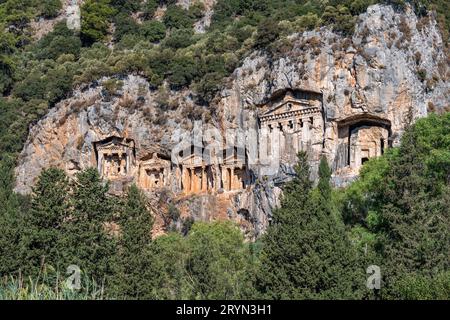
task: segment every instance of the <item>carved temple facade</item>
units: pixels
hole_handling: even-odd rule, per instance
[[[271,174],[268,170],[255,173],[248,162],[245,148],[232,147],[225,149],[208,149],[203,146],[190,146],[178,154],[178,161],[172,161],[169,155],[159,152],[141,150],[136,158],[136,148],[134,139],[113,136],[94,143],[98,171],[104,178],[114,182],[126,182],[135,181],[140,188],[148,191],[169,188],[183,194],[189,194],[223,192],[232,192],[243,190],[255,181],[255,177]],[[257,145],[258,164],[261,168],[278,166],[282,164],[293,165],[298,161],[296,155],[301,149],[317,156],[317,162],[325,147],[325,122],[322,93],[308,90],[286,89],[277,91],[267,103],[261,106],[261,111],[258,120],[259,128]],[[332,124],[337,132],[338,146],[334,153],[333,170],[357,169],[368,159],[382,155],[385,149],[391,145],[390,121],[378,117],[360,114]]]
[[[357,169],[363,165],[367,161],[371,158],[380,156],[384,153],[385,149],[392,146],[391,131],[391,124],[389,120],[373,116],[363,115],[357,115],[337,123],[338,133],[338,151],[335,158],[333,167],[335,170],[346,169]]]
[[[236,148],[221,150],[217,153],[212,150],[206,150],[202,148],[195,148],[203,152],[196,153],[195,151],[191,153],[181,161],[182,191],[187,194],[192,193],[222,191],[235,191],[245,189],[248,182],[248,174],[245,159],[245,155]]]
[[[321,93],[312,91],[290,90],[280,90],[274,94],[272,98],[265,106],[267,110],[259,117],[260,125],[259,156],[262,162],[272,162],[273,160],[284,163],[293,164],[297,161],[297,153],[302,150],[306,150],[317,145],[322,149],[324,126],[321,97]]]
[[[96,152],[98,170],[102,177],[112,180],[129,176],[131,169],[135,164],[135,149],[133,140],[119,137],[111,137],[104,140],[94,143]]]

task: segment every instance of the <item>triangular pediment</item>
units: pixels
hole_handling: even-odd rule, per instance
[[[283,101],[283,102],[267,111],[262,115],[264,116],[281,114],[289,112],[301,110],[306,108],[310,106],[307,102],[296,100],[298,99],[290,98],[292,99],[287,99]]]
[[[98,149],[110,149],[115,148],[113,149],[120,148],[134,148],[134,141],[130,139],[122,138],[114,136],[113,136],[103,140],[94,142],[95,148]]]
[[[196,154],[190,154],[183,157],[182,158],[182,162],[185,163],[201,163],[202,161],[202,155]]]
[[[158,156],[157,153],[153,153],[153,154],[145,156],[142,160],[141,158],[141,165],[144,166],[166,166],[169,164],[169,160],[163,159]]]

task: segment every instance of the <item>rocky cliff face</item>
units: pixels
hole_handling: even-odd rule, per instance
[[[134,140],[137,159],[153,152],[172,157],[186,135],[190,140],[192,130],[199,127],[199,119],[204,132],[210,129],[218,130],[230,142],[246,145],[247,156],[258,153],[261,131],[259,118],[270,109],[271,98],[286,89],[296,89],[320,94],[323,122],[320,126],[312,124],[310,133],[312,142],[307,146],[313,168],[324,153],[333,167],[333,178],[336,185],[342,185],[357,176],[358,166],[346,161],[356,153],[360,162],[369,157],[376,156],[380,147],[377,143],[396,145],[407,123],[426,115],[428,111],[449,111],[449,69],[443,42],[433,17],[417,18],[411,10],[405,14],[396,13],[390,6],[375,5],[368,8],[366,13],[360,16],[355,32],[351,38],[344,38],[326,29],[290,35],[289,43],[272,56],[257,51],[249,56],[227,81],[226,86],[207,107],[196,105],[189,90],[174,92],[167,90],[151,91],[145,79],[131,75],[123,79],[101,79],[97,82],[76,90],[71,98],[61,102],[32,128],[16,169],[17,182],[16,192],[29,193],[41,170],[51,166],[63,168],[71,175],[87,167],[97,166],[94,143],[113,136],[128,138]],[[182,197],[178,181],[170,182],[165,191],[148,192],[157,221],[156,232],[162,232],[168,225],[166,216],[168,202],[180,208],[182,219],[192,218],[201,220],[232,219],[239,222],[249,239],[259,235],[265,228],[270,220],[272,209],[279,205],[282,184],[293,175],[292,165],[281,162],[277,172],[271,175],[261,174],[260,165],[258,161],[248,165],[249,182],[245,189],[227,193],[221,191]],[[363,133],[372,126],[383,128],[375,132]],[[110,90],[111,82],[120,83],[115,90]],[[351,145],[352,139],[364,139],[358,143]],[[389,135],[389,141],[384,142],[384,135]]]

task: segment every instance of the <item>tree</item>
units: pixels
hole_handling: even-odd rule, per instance
[[[117,12],[110,4],[111,0],[102,0],[98,1],[88,0],[83,3],[81,10],[81,14],[82,18],[81,23],[81,36],[84,44],[89,45],[95,42],[102,41],[105,37],[108,31],[110,19]]]
[[[0,276],[8,275],[19,271],[23,267],[19,251],[24,224],[23,216],[21,213],[21,203],[26,203],[26,199],[22,199],[12,191],[14,183],[13,168],[15,164],[13,157],[4,155],[0,162],[0,248]]]
[[[151,259],[150,250],[150,246],[152,241],[151,234],[153,220],[145,205],[145,195],[134,185],[128,189],[127,196],[121,209],[120,225],[121,233],[119,240],[119,249],[116,274],[114,278],[115,285],[114,292],[116,297],[130,299],[142,299],[151,298],[152,290],[149,279],[154,276],[149,272],[149,268]]]
[[[434,286],[449,268],[448,253],[450,249],[449,223],[450,219],[448,208],[450,204],[449,188],[450,166],[450,142],[448,128],[450,124],[450,114],[439,116],[432,114],[426,118],[420,119],[413,125],[407,129],[402,138],[400,147],[390,149],[380,158],[371,160],[364,165],[359,179],[346,189],[343,204],[343,212],[347,222],[353,231],[357,230],[370,232],[371,246],[379,261],[383,278],[382,288],[380,293],[382,298],[401,298],[441,296],[448,292],[444,285],[435,286],[441,291],[429,290],[423,287],[427,282]]]
[[[174,4],[168,6],[163,18],[163,22],[168,29],[172,28],[179,29],[192,29],[193,24],[195,19],[189,16],[188,11]]]
[[[8,32],[2,32],[0,35],[0,93],[3,93],[9,90],[13,81],[14,66],[14,62],[12,58],[13,53],[16,51],[15,44],[16,40],[12,33]],[[2,29],[3,27],[1,24],[0,26]]]
[[[281,32],[281,28],[276,20],[268,18],[268,19],[263,20],[263,22],[258,26],[258,30],[255,42],[255,47],[261,49],[266,48],[272,44],[278,39]]]
[[[322,156],[319,165],[319,177],[318,190],[323,198],[327,200],[329,204],[329,202],[331,195],[331,186],[329,182],[330,182],[331,176],[331,170],[328,164],[327,160],[325,156]]]
[[[448,253],[450,249],[450,218],[448,208],[450,204],[449,187],[450,168],[449,135],[448,128],[450,124],[450,113],[440,117],[432,115],[425,119],[418,120],[415,124],[404,133],[397,156],[390,161],[388,170],[384,178],[381,182],[378,198],[381,202],[378,218],[379,223],[378,244],[383,261],[385,288],[383,292],[387,297],[395,288],[395,283],[406,274],[415,273],[430,277],[449,269]]]
[[[302,151],[299,155],[299,162],[296,167],[296,176],[284,189],[281,207],[274,212],[273,221],[263,239],[263,248],[261,254],[260,270],[256,285],[264,298],[275,299],[322,299],[357,298],[359,293],[358,288],[364,285],[364,270],[358,266],[355,252],[346,236],[343,224],[332,214],[330,202],[330,177],[328,165],[325,160],[321,162],[320,188],[312,189],[312,184],[309,178],[309,168],[306,154]]]
[[[158,0],[147,0],[146,2],[142,4],[143,17],[146,19],[152,19],[158,7]]]
[[[35,274],[39,272],[40,268],[49,265],[58,270],[61,261],[62,251],[61,244],[63,224],[70,215],[70,210],[71,204],[68,200],[69,188],[69,182],[63,170],[54,168],[43,170],[33,190],[30,212],[26,214],[22,250],[24,267],[25,271]]]
[[[164,45],[167,47],[171,48],[176,49],[184,48],[190,46],[192,43],[192,39],[193,31],[189,29],[179,29],[177,30],[173,30],[169,35],[164,41]]]
[[[195,223],[192,227],[188,235],[187,242],[189,249],[189,256],[186,262],[186,270],[191,287],[189,299],[238,299],[243,298],[243,294],[251,284],[249,281],[248,268],[249,258],[250,254],[247,247],[244,243],[241,231],[235,226],[229,222],[216,222],[212,223]]]
[[[113,275],[114,260],[114,256],[116,249],[116,241],[112,235],[113,221],[117,211],[117,202],[107,194],[109,188],[107,183],[102,181],[96,169],[91,168],[77,174],[73,184],[72,206],[73,210],[70,218],[64,225],[64,231],[65,236],[63,240],[64,251],[64,255],[63,259],[65,267],[72,264],[79,266],[83,273],[93,278],[99,283],[106,281]]]
[[[324,12],[322,16],[322,20],[326,23],[333,26],[333,30],[343,33],[345,35],[351,34],[354,30],[355,23],[355,19],[352,15],[350,11],[346,6],[342,5],[338,5],[337,7],[329,6],[326,7]]]
[[[165,38],[166,32],[166,28],[164,24],[158,21],[154,20],[150,21],[147,21],[142,24],[140,28],[140,31],[147,40],[151,42],[156,42],[161,40]]]
[[[62,2],[59,0],[43,0],[38,2],[40,2],[40,8],[41,12],[40,13],[43,17],[48,18],[53,18],[57,16],[62,7]]]
[[[170,234],[156,238],[152,243],[150,247],[150,255],[152,258],[146,273],[152,274],[146,279],[151,285],[152,290],[149,298],[167,300],[174,300],[188,299],[192,297],[191,290],[191,280],[187,277],[186,268],[186,264],[189,254],[186,238],[182,237],[179,233],[168,233]]]

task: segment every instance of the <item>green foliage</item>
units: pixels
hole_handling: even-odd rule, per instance
[[[299,162],[296,168],[296,178],[287,184],[283,196],[281,207],[274,212],[273,221],[263,239],[260,267],[258,274],[257,288],[261,291],[263,297],[271,299],[330,299],[357,298],[361,297],[360,288],[363,284],[364,269],[358,264],[356,251],[346,237],[343,224],[332,213],[330,209],[329,179],[330,179],[329,169],[326,161],[321,161],[321,175],[318,188],[312,190],[312,184],[309,180],[309,170],[306,153],[299,153]]]
[[[450,203],[448,178],[450,173],[449,134],[447,129],[450,125],[450,113],[441,116],[433,115],[419,120],[403,134],[400,148],[389,152],[379,159],[371,160],[364,166],[360,179],[347,188],[344,200],[344,215],[349,223],[357,228],[361,225],[370,230],[375,237],[373,247],[379,255],[384,276],[384,289],[380,291],[384,298],[416,297],[429,295],[423,292],[422,284],[433,279],[449,269],[448,251],[450,253],[449,223],[450,219],[448,208]],[[441,291],[434,293],[438,296],[445,295],[447,291]]]
[[[81,14],[82,18],[81,23],[81,34],[83,43],[87,44],[91,44],[98,41],[102,41],[105,37],[107,33],[109,27],[109,23],[111,18],[116,12],[114,8],[110,6],[111,0],[102,0],[98,1],[88,0],[83,3],[81,10]]]
[[[142,34],[146,40],[150,41],[151,42],[157,42],[163,39],[166,35],[166,29],[164,24],[158,21],[155,21],[151,20],[153,21],[148,21],[143,23],[140,28],[140,34]]]
[[[194,21],[193,17],[190,16],[188,11],[184,9],[179,6],[173,4],[173,5],[168,6],[165,14],[163,18],[164,23],[167,28],[184,29],[188,29],[192,28]]]
[[[190,29],[181,29],[177,30],[173,30],[165,40],[164,43],[165,46],[174,49],[186,48],[187,47],[193,43],[192,41],[193,31]]]
[[[22,202],[23,207],[27,200],[22,198],[11,191],[14,184],[14,179],[12,169],[15,163],[14,159],[9,156],[3,156],[0,162],[0,203],[1,207],[0,216],[0,275],[11,274],[16,272],[22,268],[20,253],[18,249],[23,235],[23,228],[24,226],[23,219],[20,212]]]
[[[26,279],[19,277],[7,277],[0,280],[0,300],[100,300],[104,299],[104,288],[91,279],[85,276],[81,280],[81,290],[74,290],[67,287],[66,282],[66,276],[62,275],[58,272],[45,272],[37,277],[30,277]]]
[[[149,212],[146,207],[145,197],[137,187],[133,184],[128,191],[121,214],[119,224],[121,227],[121,234],[119,240],[119,248],[116,267],[115,274],[112,280],[113,294],[116,298],[135,299],[143,299],[151,297],[151,282],[145,280],[155,276],[150,273],[149,267],[152,258],[150,254],[151,236],[151,231],[153,224],[153,220]]]
[[[27,102],[36,99],[45,100],[52,104],[67,96],[67,95],[72,87],[73,81],[72,77],[74,73],[74,67],[73,63],[69,62],[63,64],[59,64],[53,61],[49,60],[47,65],[39,65],[28,72],[23,80],[18,83],[14,89],[14,94]]]
[[[41,60],[46,59],[51,59],[56,60],[60,55],[65,54],[72,54],[76,57],[79,57],[81,46],[81,41],[78,36],[75,35],[74,32],[68,29],[65,21],[59,23],[55,26],[53,31],[46,35],[37,43],[35,53],[36,51],[36,57]]]
[[[56,17],[59,12],[62,8],[62,1],[60,0],[43,0],[41,1],[40,2],[40,16],[42,16],[46,18],[52,18]]]
[[[11,56],[16,50],[16,40],[13,34],[9,32],[2,32],[0,35],[0,93],[3,93],[9,90],[13,82],[14,65],[14,61]]]
[[[110,2],[112,7],[113,7],[119,12],[127,12],[125,13],[137,12],[141,7],[141,0],[111,0]]]
[[[330,6],[326,7],[322,17],[323,22],[329,25],[333,26],[333,30],[344,33],[348,35],[353,33],[354,28],[355,20],[350,11],[346,6],[340,5],[336,7]]]
[[[391,298],[393,299],[414,300],[448,300],[450,296],[450,272],[446,271],[437,274],[433,277],[415,274],[409,274],[403,275],[397,280],[393,286],[394,288]]]
[[[30,211],[25,218],[25,224],[22,248],[23,261],[26,263],[23,267],[27,273],[37,275],[43,266],[48,265],[58,269],[61,258],[61,249],[60,245],[64,220],[68,218],[71,204],[67,199],[67,195],[69,191],[69,185],[68,180],[63,170],[51,168],[42,172],[36,185],[33,189],[33,193]]]
[[[190,250],[190,254],[187,260],[187,272],[192,281],[191,299],[235,299],[242,298],[242,292],[250,285],[247,271],[248,258],[249,254],[248,249],[243,242],[243,236],[238,228],[229,223],[221,223],[217,222],[212,224],[204,223],[197,223],[193,225],[188,235],[187,241]]]
[[[330,183],[331,175],[331,169],[328,164],[328,162],[325,156],[322,156],[319,165],[319,179],[318,190],[323,198],[327,200],[327,202],[329,202],[331,198],[331,187]]]
[[[275,40],[277,40],[281,32],[281,28],[279,26],[278,21],[271,19],[265,19],[258,27],[258,31],[257,36],[255,42],[256,47],[260,48],[264,48],[271,44],[273,44]]]
[[[174,233],[156,238],[150,248],[150,255],[152,258],[150,268],[151,276],[144,280],[151,283],[152,288],[149,293],[151,298],[156,299],[168,299],[172,300],[177,299],[187,299],[190,295],[191,289],[190,284],[190,280],[187,276],[186,271],[186,262],[189,255],[189,250],[186,240],[180,234]]]
[[[158,0],[148,0],[142,5],[142,9],[144,17],[144,18],[149,19],[153,18],[154,14],[155,13],[158,6]]]
[[[113,261],[111,261],[116,245],[115,240],[108,232],[107,228],[117,210],[115,202],[111,197],[107,195],[108,187],[100,178],[96,169],[89,169],[76,175],[75,184],[72,189],[73,195],[72,207],[70,218],[64,225],[64,233],[68,235],[62,239],[62,246],[64,249],[62,261],[66,266],[74,264],[80,267],[85,272],[101,283],[108,280],[113,271]]]
[[[184,57],[179,57],[175,58],[172,62],[172,74],[168,77],[172,88],[179,88],[190,84],[197,75],[198,74],[198,70],[196,66],[195,61],[192,57],[186,56],[182,56]]]
[[[114,17],[115,29],[114,33],[114,37],[115,41],[119,42],[123,37],[124,35],[131,34],[137,34],[139,30],[139,26],[134,20],[134,19],[124,12],[120,12],[119,14]]]
[[[42,100],[31,100],[27,103],[25,103],[21,100],[17,99],[8,99],[0,98],[0,148],[2,151],[0,154],[0,159],[14,155],[21,150],[26,138],[28,131],[28,123],[34,121],[38,118],[43,116],[47,110],[47,102]]]

